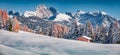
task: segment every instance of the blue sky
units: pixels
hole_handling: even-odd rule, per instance
[[[70,12],[77,12],[77,10],[82,10],[86,12],[93,11],[97,11],[95,10],[100,11],[105,11],[108,15],[112,15],[111,16],[116,18],[119,19],[120,19],[120,10],[119,12],[120,8],[120,1],[118,0],[0,0],[0,9],[3,9],[8,11],[13,10],[18,11],[22,13],[26,11],[27,10],[31,11],[35,10],[35,7],[40,4],[43,4],[47,6],[48,7],[52,7],[56,8],[59,12],[67,12],[65,11]]]

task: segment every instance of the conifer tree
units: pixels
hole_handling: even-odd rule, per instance
[[[11,19],[9,19],[8,22],[8,30],[11,31],[12,31],[13,24]]]
[[[80,36],[80,32],[79,27],[76,19],[73,23],[74,27],[73,26],[74,31],[72,35],[73,37],[72,38],[74,39]]]
[[[18,32],[20,29],[20,25],[15,15],[13,22],[13,30],[14,32]]]
[[[93,26],[91,22],[89,21],[87,21],[86,26],[86,34],[87,36],[93,38],[91,39],[95,39]]]

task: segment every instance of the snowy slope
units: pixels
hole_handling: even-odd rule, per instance
[[[107,13],[103,11],[91,11],[93,12],[88,12],[89,14],[94,15],[102,14],[103,15],[107,15]]]
[[[120,53],[120,45],[118,44],[111,44],[107,45],[101,44],[97,44],[84,42],[71,40],[61,39],[50,37],[42,35],[35,34],[21,31],[19,33],[15,33],[2,30],[0,30],[0,53],[4,55],[8,55],[12,54],[10,55],[14,54],[15,55],[14,53],[16,53],[16,55],[20,55],[19,54],[20,52],[22,55],[26,54],[41,55],[119,55]],[[12,49],[15,49],[14,52],[10,51],[7,51]],[[6,53],[4,52],[2,51],[6,51]],[[24,53],[21,53],[22,51]],[[29,53],[30,51],[32,53]],[[4,47],[7,46],[9,47]],[[8,50],[4,50],[7,49],[8,49]],[[7,54],[8,53],[9,53],[11,54]],[[28,53],[26,53],[27,51]]]
[[[24,51],[13,48],[6,46],[0,44],[0,55],[34,55],[36,54],[26,51]]]
[[[65,14],[59,13],[61,14],[58,14],[54,20],[55,21],[70,21],[71,17]]]
[[[26,11],[24,14],[25,17],[36,16],[36,13],[33,11]]]

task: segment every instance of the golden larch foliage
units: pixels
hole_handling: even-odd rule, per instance
[[[8,15],[6,11],[4,10],[5,11],[1,10],[0,11],[0,16],[2,19],[3,26],[4,25],[6,25],[8,19]]]
[[[20,29],[20,25],[16,17],[16,15],[14,18],[13,29],[14,32],[18,32]]]
[[[8,19],[8,15],[6,11],[3,11],[3,25],[6,25],[6,23]]]
[[[55,24],[54,26],[53,24],[53,31],[52,32],[55,37],[62,38],[59,36],[63,36],[63,35],[68,33],[69,32],[69,28],[68,30],[67,26],[63,26],[59,24]]]
[[[26,25],[22,26],[21,25],[21,30],[28,32],[33,32],[33,30],[28,28],[28,26]]]

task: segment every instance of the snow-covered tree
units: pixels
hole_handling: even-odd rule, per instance
[[[72,25],[73,25],[73,28],[72,39],[76,39],[75,38],[80,36],[80,27],[78,25],[77,20],[75,20]]]
[[[119,22],[115,22],[111,24],[109,30],[109,36],[110,38],[109,39],[110,43],[116,43],[120,42],[120,27]]]
[[[12,31],[13,25],[13,21],[14,20],[10,19],[7,21],[6,30]]]
[[[98,36],[99,40],[97,40],[101,42],[99,43],[107,43],[108,42],[107,37],[108,39],[108,29],[105,25],[101,25],[103,26],[100,28],[99,38]]]
[[[94,30],[95,34],[94,32],[95,36],[94,42],[99,42],[99,39],[100,35],[99,37],[100,33],[100,28],[97,24]]]
[[[91,22],[89,21],[87,21],[85,31],[86,29],[86,34],[87,36],[93,38],[91,39],[95,39],[93,26]]]

